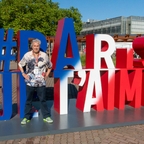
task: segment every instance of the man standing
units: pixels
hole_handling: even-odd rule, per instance
[[[40,52],[40,47],[41,41],[38,39],[34,39],[33,41],[32,39],[31,46],[32,50],[26,53],[18,64],[23,77],[25,78],[26,86],[26,93],[27,97],[25,107],[25,114],[24,118],[21,122],[21,124],[25,124],[30,121],[31,112],[32,106],[33,95],[35,91],[36,91],[40,101],[40,106],[43,117],[43,119],[45,122],[52,123],[53,121],[50,116],[50,112],[47,106],[46,101],[46,80],[50,73],[52,68],[52,64],[47,55],[47,54],[41,51]],[[26,66],[26,71],[25,73],[23,67]]]

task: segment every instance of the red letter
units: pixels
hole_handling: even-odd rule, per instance
[[[118,70],[116,73],[115,94],[115,107],[117,107],[119,109],[124,109],[125,103],[126,101],[131,103],[129,103],[132,107],[137,108],[141,107],[141,98],[142,82],[142,70],[140,69],[133,70],[129,70],[123,69],[125,70]]]

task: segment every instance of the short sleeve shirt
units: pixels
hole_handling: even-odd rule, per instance
[[[48,68],[52,68],[52,63],[49,59],[46,53],[45,53],[41,51],[40,51],[38,59],[35,59],[35,58],[32,51],[26,53],[18,64],[21,68],[22,67],[26,66],[26,73],[29,77],[29,80],[27,80],[25,79],[26,84],[33,87],[38,87],[45,86],[46,84],[44,77],[45,77],[46,69]]]

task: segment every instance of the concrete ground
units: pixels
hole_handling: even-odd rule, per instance
[[[19,139],[4,141],[0,141],[0,144],[144,144],[144,125],[135,125],[131,126],[119,127],[104,129],[98,130],[94,129],[90,131],[79,131],[71,133],[67,133],[52,135],[39,136],[37,137]],[[16,87],[15,83],[16,79],[16,75],[13,75],[13,83],[12,81],[13,89],[13,103],[17,102],[16,93]],[[48,82],[47,80],[47,86],[53,87],[53,79],[50,78]],[[16,64],[17,63],[13,62],[11,64],[11,69],[15,69],[16,68]],[[0,90],[0,105],[2,101],[2,94]],[[1,81],[0,79],[0,83],[1,85]]]

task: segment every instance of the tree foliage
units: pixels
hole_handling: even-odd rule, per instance
[[[51,35],[51,36],[55,35],[56,30],[58,22],[58,20],[63,19],[61,18],[68,17],[73,18],[76,34],[79,34],[82,28],[82,24],[81,17],[82,17],[78,9],[73,7],[72,7],[68,9],[64,9],[60,8],[58,3],[51,2],[53,1],[51,0],[1,0],[0,3],[0,27],[7,29],[11,28],[15,30],[13,31],[16,32],[19,30],[36,30],[46,35]]]

